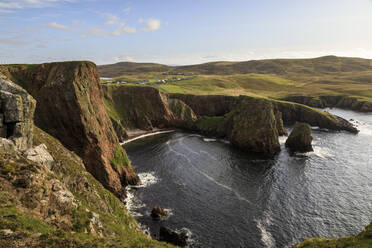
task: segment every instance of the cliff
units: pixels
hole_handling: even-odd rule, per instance
[[[345,109],[350,109],[355,111],[364,112],[372,112],[372,103],[368,101],[361,100],[355,97],[337,95],[333,96],[321,96],[317,97],[305,96],[288,96],[282,100],[289,101],[299,103],[312,107],[321,108],[325,108],[329,107],[331,108],[335,107]]]
[[[301,104],[294,103],[283,101],[279,101],[271,99],[266,99],[273,104],[274,112],[277,116],[278,120],[278,130],[281,130],[280,115],[283,122],[288,125],[293,125],[297,122],[305,122],[312,126],[317,126],[331,130],[341,131],[342,130],[357,133],[357,129],[353,127],[351,123],[344,119],[328,113],[311,108]],[[215,96],[193,95],[171,94],[169,98],[175,98],[183,101],[192,108],[195,113],[200,116],[215,116],[213,115],[221,116],[231,112],[239,103],[239,97],[229,96]],[[210,111],[204,106],[209,106],[211,111]]]
[[[178,99],[168,99],[168,96],[160,92],[156,88],[137,86],[127,86],[105,85],[104,84],[103,89],[107,111],[112,119],[126,130],[139,129],[151,131],[154,128],[166,128],[171,127],[192,128],[193,124],[196,119],[196,116],[191,108]]]
[[[138,182],[138,178],[128,160],[125,152],[121,147],[109,117],[106,112],[100,83],[96,66],[90,62],[66,62],[62,63],[50,63],[25,67],[19,66],[7,67],[5,71],[8,76],[28,91],[37,101],[35,116],[35,124],[58,139],[69,149],[76,152],[83,159],[86,169],[107,188],[119,196],[125,196],[124,186],[128,184],[134,184]]]

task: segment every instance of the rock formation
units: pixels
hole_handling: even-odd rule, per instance
[[[347,130],[356,134],[357,130],[348,121],[330,114],[316,110],[300,104],[279,101],[263,98],[244,96],[237,97],[233,96],[193,95],[173,94],[167,95],[154,88],[138,86],[103,85],[106,106],[111,118],[117,123],[122,124],[124,129],[138,129],[151,130],[155,127],[161,128],[174,127],[195,131],[208,135],[226,138],[235,146],[243,150],[269,155],[273,155],[280,150],[278,135],[288,135],[283,123],[292,125],[297,121],[306,122],[312,125],[335,130]]]
[[[166,210],[165,210],[159,206],[155,206],[151,212],[151,217],[155,219],[160,219],[160,218],[168,216],[169,212]]]
[[[119,145],[119,141],[106,111],[103,99],[103,95],[96,66],[90,62],[66,62],[62,63],[52,63],[37,65],[25,70],[13,70],[10,76],[17,79],[17,83],[25,88],[37,101],[35,120],[36,125],[45,130],[57,138],[67,147],[81,156],[88,171],[106,187],[119,196],[124,196],[124,186],[128,184],[134,184],[138,183],[138,178],[128,160],[125,152]]]
[[[289,148],[291,151],[306,152],[313,151],[312,144],[311,144],[313,137],[312,139],[311,132],[311,127],[310,125],[306,123],[296,122],[296,123],[292,131],[286,141],[285,146]]]
[[[23,89],[9,80],[6,79],[5,76],[0,74],[0,137],[11,141],[18,150],[24,151],[32,147],[32,140],[33,120],[36,103],[36,101]],[[4,144],[3,146],[11,146],[8,141],[3,140]]]
[[[183,247],[187,246],[187,241],[188,237],[186,233],[184,232],[179,233],[170,229],[166,227],[160,227],[160,232],[159,237],[160,235],[160,241],[164,241],[171,244]]]
[[[355,111],[364,112],[372,112],[372,103],[367,101],[362,100],[354,97],[343,96],[339,95],[332,96],[321,96],[317,97],[305,96],[289,96],[283,99],[284,100],[303,104],[312,107],[320,108],[335,107],[345,109],[350,109]]]
[[[239,103],[231,112],[226,115],[224,123],[224,128],[226,131],[226,135],[229,141],[235,146],[244,150],[254,152],[271,155],[281,150],[278,138],[279,134],[277,127],[277,122],[272,103],[265,99],[256,98],[245,96],[239,96]]]

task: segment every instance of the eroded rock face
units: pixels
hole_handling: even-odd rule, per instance
[[[311,132],[311,127],[310,125],[306,123],[296,122],[296,123],[285,144],[285,146],[289,148],[292,151],[302,152],[306,152],[313,151],[312,144],[311,144],[313,137],[312,139]]]
[[[224,126],[226,130],[229,141],[237,147],[247,151],[261,153],[271,155],[281,150],[278,138],[279,134],[277,127],[277,124],[273,106],[269,100],[244,96],[239,96],[239,104],[228,115],[227,113]]]
[[[32,147],[32,140],[33,120],[36,102],[25,90],[11,81],[6,79],[4,75],[0,75],[0,137],[5,138],[13,142],[17,150],[24,151],[31,147]]]
[[[106,111],[96,66],[90,62],[65,62],[63,63],[52,63],[37,65],[25,71],[19,72],[19,82],[37,101],[35,124],[57,138],[68,148],[76,152],[83,160],[87,170],[107,188],[119,196],[124,196],[124,186],[129,183],[138,183],[138,178],[128,160],[125,151],[118,145],[119,141]]]

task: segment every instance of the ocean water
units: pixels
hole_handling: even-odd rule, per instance
[[[204,137],[196,134],[179,132],[161,134],[134,141],[125,145],[129,157],[142,180],[143,186],[129,188],[128,208],[138,221],[145,228],[156,238],[161,225],[179,230],[183,229],[189,231],[191,247],[289,247],[310,237],[335,237],[356,234],[372,221],[372,115],[334,109],[328,111],[353,121],[361,131],[357,135],[344,132],[328,132],[313,127],[313,142],[314,152],[303,154],[289,154],[284,145],[286,137],[280,137],[282,150],[275,158],[267,159],[235,149],[226,141]],[[165,219],[157,221],[151,219],[150,212],[155,205],[168,209],[171,214]]]

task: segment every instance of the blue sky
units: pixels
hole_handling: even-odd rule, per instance
[[[314,57],[332,54],[342,56],[372,58],[372,0],[366,0],[227,0],[97,0],[0,0],[0,63],[35,63],[70,60],[90,60],[98,64],[114,63],[119,61],[154,62],[169,64],[191,64],[221,60],[235,61],[270,58],[295,58]]]

